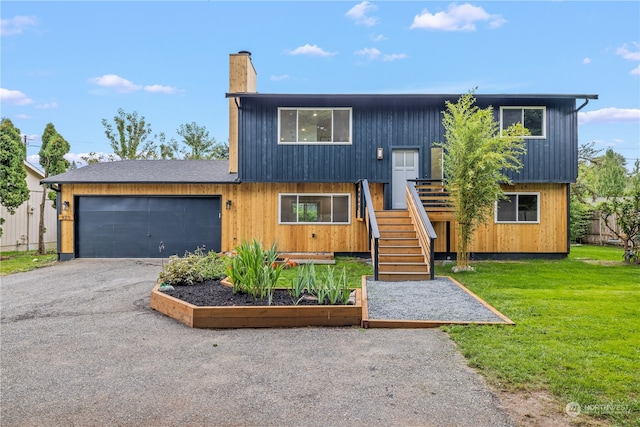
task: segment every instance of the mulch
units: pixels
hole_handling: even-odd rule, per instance
[[[232,288],[223,285],[218,281],[209,280],[204,282],[192,285],[174,285],[174,290],[162,290],[163,293],[197,306],[264,306],[269,305],[268,298],[254,298],[253,296],[243,293],[234,293]],[[294,299],[287,290],[275,290],[271,304],[271,306],[287,306],[294,305]],[[304,299],[296,305],[317,305],[317,301]]]

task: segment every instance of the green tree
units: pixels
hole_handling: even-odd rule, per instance
[[[623,242],[624,256],[625,261],[640,264],[640,160],[635,162],[634,169],[631,175],[629,188],[623,196],[617,195],[608,197],[607,201],[600,204],[599,209],[602,215],[606,227],[610,230]],[[615,219],[615,226],[611,226],[609,222],[610,217]]]
[[[477,226],[489,218],[496,200],[505,198],[500,184],[509,184],[510,180],[504,173],[509,170],[519,170],[522,166],[520,158],[525,152],[525,146],[521,136],[530,134],[519,122],[500,134],[499,125],[494,118],[493,107],[481,109],[475,105],[475,98],[472,92],[463,96],[455,103],[447,101],[443,119],[446,142],[437,144],[444,148],[444,165],[445,185],[451,196],[458,230],[457,237],[457,270],[470,270],[468,249]]]
[[[599,195],[605,197],[611,197],[620,196],[624,193],[627,181],[627,173],[625,167],[625,158],[616,153],[609,147],[598,166],[596,182],[596,190]]]
[[[44,171],[45,178],[65,172],[69,167],[71,163],[63,157],[70,151],[70,145],[56,130],[52,123],[47,123],[41,139],[42,144],[39,153],[39,161]],[[45,206],[48,190],[46,183],[43,187],[42,199],[40,206],[38,249],[39,254],[45,254],[44,235],[46,231],[44,223],[44,214]]]
[[[153,141],[147,141],[148,136],[152,133],[151,125],[147,123],[144,116],[139,116],[137,112],[127,113],[120,108],[117,115],[113,119],[113,124],[109,123],[106,119],[102,119],[102,123],[105,129],[105,133],[115,154],[122,160],[129,159],[147,159],[157,157],[156,148]]]
[[[6,118],[2,118],[0,125],[0,204],[5,207],[12,216],[18,207],[23,203],[29,199],[29,190],[26,181],[27,172],[24,163],[26,156],[26,147],[22,142],[20,136],[20,130],[14,126],[12,122]],[[5,219],[0,217],[0,225],[4,223]],[[2,235],[2,229],[0,226],[0,236]]]
[[[215,149],[217,145],[215,138],[209,136],[209,132],[207,131],[205,126],[200,126],[195,122],[182,124],[177,131],[177,134],[182,137],[182,143],[186,146],[182,152],[185,159],[197,160],[204,159],[211,159],[214,157]]]

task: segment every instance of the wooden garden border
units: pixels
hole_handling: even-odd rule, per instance
[[[448,279],[488,309],[503,321],[449,321],[445,319],[433,320],[411,320],[391,319],[387,320],[383,319],[369,319],[368,314],[366,283],[367,277],[363,275],[362,284],[363,311],[362,322],[362,328],[435,328],[448,325],[467,325],[471,324],[488,325],[515,325],[515,323],[450,276],[440,276]]]
[[[356,288],[356,305],[310,305],[288,306],[196,306],[158,291],[161,284],[159,281],[153,289],[151,295],[151,308],[177,320],[193,328],[252,328],[285,327],[330,326],[348,326],[361,325],[363,307],[361,290]]]

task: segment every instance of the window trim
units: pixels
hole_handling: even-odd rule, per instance
[[[353,128],[353,111],[352,107],[278,107],[277,118],[277,137],[278,145],[352,145],[353,141],[352,126]],[[298,141],[280,141],[281,129],[281,110],[296,110],[296,112],[307,110],[313,110],[332,111],[332,138],[333,140],[334,125],[333,127],[334,117],[334,111],[349,111],[349,141],[345,142],[323,141],[299,141],[298,128],[298,114],[296,117],[296,138]]]
[[[341,225],[351,225],[352,220],[351,207],[351,193],[278,193],[278,225],[328,225],[332,226]],[[297,196],[296,203],[299,203],[299,199],[301,196],[305,197],[312,196],[331,197],[331,222],[282,222],[282,196]],[[334,222],[333,219],[334,212],[333,211],[333,196],[347,196],[347,210],[348,222]]]
[[[546,106],[500,106],[500,118],[499,116],[500,136],[501,136],[504,129],[503,116],[503,110],[515,110],[519,109],[523,111],[523,114],[525,109],[531,109],[542,110],[542,135],[526,135],[521,138],[528,139],[547,139],[547,121],[546,116],[547,110]]]
[[[518,210],[518,206],[516,206],[516,221],[502,221],[498,220],[498,201],[494,201],[494,223],[499,224],[540,224],[540,205],[541,207],[540,198],[540,192],[504,192],[505,196],[510,196],[531,195],[535,195],[537,198],[536,215],[537,221],[530,221],[518,220],[518,216],[517,214]]]

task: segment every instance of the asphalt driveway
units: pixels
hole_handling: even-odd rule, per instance
[[[445,333],[432,329],[388,329],[328,328],[210,330],[195,330],[149,309],[150,292],[161,268],[161,260],[79,259],[38,270],[0,278],[0,386],[1,426],[105,425],[152,426],[504,426],[514,425],[486,386],[482,378],[469,369]]]

